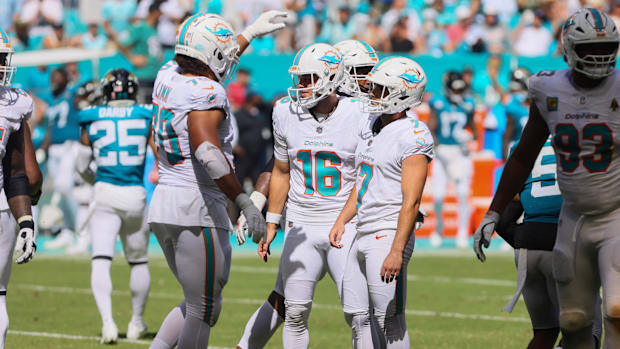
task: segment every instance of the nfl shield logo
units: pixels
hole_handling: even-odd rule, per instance
[[[372,144],[373,140],[372,139],[368,141],[368,146],[370,146]]]
[[[322,126],[318,126],[316,129],[316,132],[320,134],[322,133],[323,129],[323,127]]]
[[[585,104],[586,102],[586,97],[584,96],[580,96],[579,99],[579,104]]]

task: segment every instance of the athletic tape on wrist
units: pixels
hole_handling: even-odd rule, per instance
[[[282,215],[280,214],[269,212],[267,212],[266,217],[266,222],[278,225],[280,224],[280,222]]]

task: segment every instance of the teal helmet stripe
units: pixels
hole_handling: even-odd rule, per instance
[[[592,14],[594,18],[595,22],[595,29],[600,32],[604,30],[604,28],[602,18],[598,10],[594,8],[589,8],[589,10]]]
[[[183,27],[181,32],[180,37],[179,43],[182,45],[186,45],[185,41],[185,37],[187,32],[187,30],[190,25],[195,19],[201,15],[203,14],[201,13],[197,13],[199,14],[194,15],[188,19]]]
[[[385,62],[396,57],[386,57],[381,60],[375,65],[371,71],[371,73],[375,72],[377,68]]]
[[[376,56],[374,49],[369,45],[365,42],[361,40],[356,40],[358,41],[368,50],[368,54],[369,52],[371,58],[375,58]]]
[[[293,65],[298,65],[299,63],[300,58],[303,53],[308,47],[312,45],[313,44],[308,44],[310,45],[307,45],[299,51],[297,55],[295,56],[294,60]]]
[[[4,32],[2,28],[0,28],[0,35],[2,39],[5,43],[8,43],[9,42],[8,37],[5,32]]]

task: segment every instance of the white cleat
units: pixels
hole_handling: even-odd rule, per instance
[[[73,236],[73,232],[69,229],[63,228],[54,239],[45,243],[45,249],[60,249],[66,247],[74,243]]]
[[[469,242],[468,238],[464,237],[457,237],[456,240],[456,245],[458,249],[465,249],[469,248]]]
[[[136,323],[132,321],[128,324],[127,333],[127,339],[131,339],[133,340],[138,339],[144,336],[147,332],[147,326],[141,321],[137,323]]]
[[[102,330],[102,334],[100,342],[102,344],[112,344],[117,342],[118,338],[118,329],[115,323],[108,323],[103,326]]]

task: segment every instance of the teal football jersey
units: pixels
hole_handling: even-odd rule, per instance
[[[506,106],[506,115],[514,120],[514,131],[511,137],[511,141],[518,141],[525,126],[527,122],[529,115],[529,109],[524,105],[524,101],[525,97],[514,93],[511,97],[509,102]]]
[[[462,134],[465,128],[468,124],[474,113],[475,103],[472,99],[466,98],[463,103],[457,104],[451,103],[448,99],[443,96],[436,96],[430,102],[430,107],[435,112],[437,125],[435,132],[438,144],[451,145],[458,145],[462,143]]]
[[[56,97],[49,93],[40,97],[49,105],[45,112],[45,116],[50,130],[50,140],[52,144],[61,144],[69,140],[75,141],[79,140],[80,131],[78,121],[78,111],[75,107],[73,101],[76,89],[68,89]]]
[[[152,116],[152,105],[137,105],[122,107],[100,106],[85,109],[80,112],[80,125],[86,129],[97,166],[96,181],[100,181],[121,186],[143,185],[143,179],[146,149],[150,131],[150,123]]]
[[[556,163],[555,154],[549,138],[541,150],[534,165],[532,172],[526,181],[520,195],[520,200],[524,210],[524,221],[542,222],[549,223],[557,223],[562,203],[562,196],[556,178]],[[516,143],[511,150],[512,151],[516,145]]]

